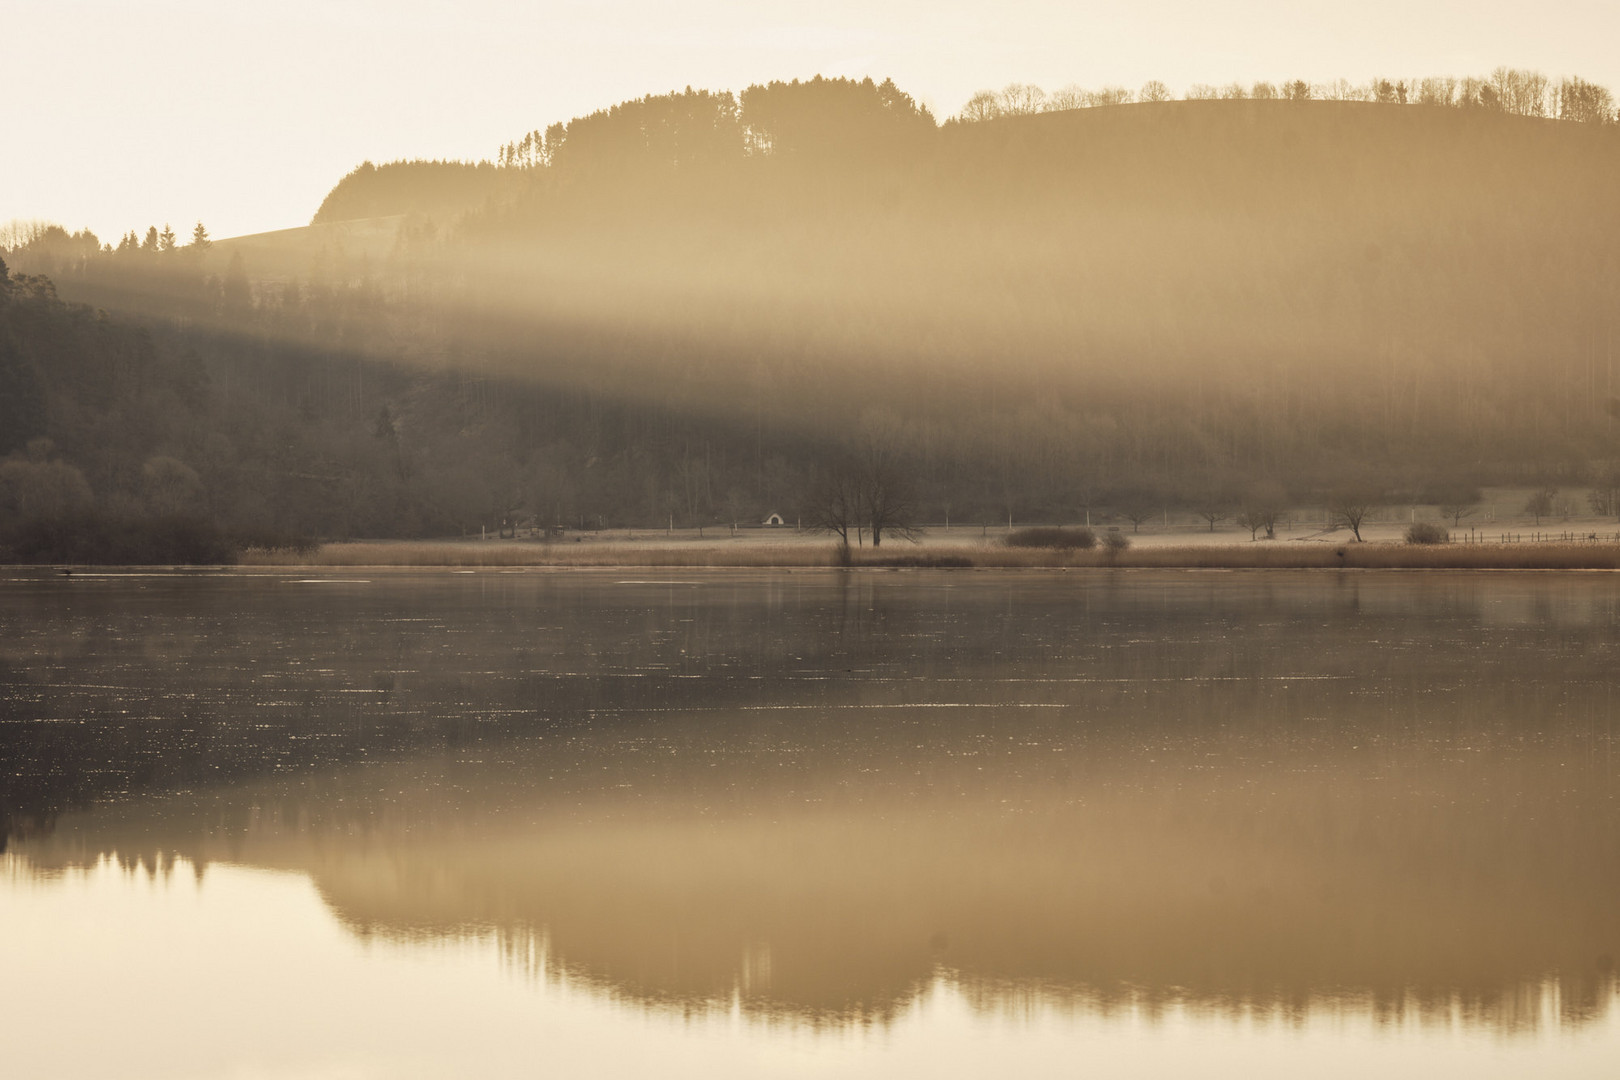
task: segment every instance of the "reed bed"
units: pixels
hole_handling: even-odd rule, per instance
[[[1259,544],[1142,548],[1122,552],[1111,560],[1105,553],[1078,560],[1074,564],[1148,568],[1269,569],[1318,568],[1464,570],[1494,569],[1511,570],[1620,570],[1620,543],[1537,543],[1421,545],[1371,542],[1340,544]]]
[[[1620,570],[1620,542],[1562,542],[1491,544],[1313,543],[1265,542],[1130,548],[1122,551],[1071,549],[1013,548],[997,545],[938,548],[897,546],[876,552],[869,548],[852,552],[848,565],[855,568],[1031,569],[1052,568],[1269,569]],[[756,544],[706,543],[676,544],[606,543],[584,544],[364,542],[325,545],[312,553],[248,551],[240,558],[243,565],[355,567],[713,567],[717,568],[832,567],[842,565],[834,545],[805,543]]]
[[[485,567],[606,567],[629,566],[668,567],[727,567],[836,566],[835,548],[826,544],[663,544],[617,543],[568,544],[399,541],[326,544],[307,556],[287,551],[248,550],[239,559],[242,565],[276,566]]]

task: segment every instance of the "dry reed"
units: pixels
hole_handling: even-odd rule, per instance
[[[724,567],[835,566],[835,550],[829,545],[711,544],[694,543],[689,545],[620,543],[568,544],[399,541],[328,544],[307,557],[284,551],[246,551],[240,560],[243,565],[292,566],[598,567],[631,566],[676,567]]]

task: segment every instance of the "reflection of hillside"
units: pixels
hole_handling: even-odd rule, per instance
[[[1016,740],[972,730],[926,731],[930,718],[907,712],[858,737],[772,750],[715,724],[503,755],[505,762],[442,759],[156,806],[136,814],[70,815],[50,839],[20,842],[16,849],[39,871],[117,850],[127,858],[184,857],[298,870],[310,874],[337,915],[356,932],[411,939],[496,931],[514,957],[641,1001],[715,1005],[739,993],[746,1008],[808,1017],[889,1016],[943,967],[991,1008],[1045,994],[1095,1007],[1181,998],[1216,1008],[1300,1008],[1343,997],[1448,1017],[1453,1009],[1507,1029],[1537,1019],[1524,1003],[1543,979],[1556,978],[1566,1021],[1602,1015],[1614,991],[1613,958],[1620,953],[1620,830],[1603,764],[1546,751],[1470,754],[1461,741],[1403,754],[1369,753],[1335,741],[1300,747],[1273,741],[1268,763],[1243,765],[1200,750],[1087,747],[1040,725]]]
[[[1612,698],[1618,585],[1610,576],[1061,574],[686,574],[687,584],[624,583],[598,574],[379,575],[351,584],[228,575],[143,586],[108,580],[40,580],[0,594],[0,741],[17,772],[0,796],[12,848],[40,873],[100,856],[227,861],[304,871],[357,933],[437,938],[493,929],[512,951],[641,1001],[711,1003],[739,992],[749,1007],[804,1016],[887,1015],[941,968],[996,1005],[1041,990],[1095,1004],[1185,997],[1220,1008],[1248,1001],[1290,1007],[1341,994],[1443,1010],[1455,999],[1504,1028],[1522,1022],[1524,989],[1556,978],[1565,1017],[1594,1016],[1610,997],[1620,942],[1620,821]],[[104,801],[41,826],[73,798]]]

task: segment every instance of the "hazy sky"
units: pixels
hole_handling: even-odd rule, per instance
[[[737,90],[751,82],[817,74],[890,76],[944,117],[977,89],[1015,82],[1137,85],[1157,77],[1179,92],[1191,83],[1481,73],[1503,63],[1585,76],[1620,90],[1620,2],[1589,0],[1534,5],[1496,0],[1336,0],[1126,0],[1006,0],[825,0],[814,2],[699,0],[0,0],[5,57],[0,74],[7,102],[0,119],[0,218],[46,218],[109,236],[170,221],[180,233],[201,218],[217,237],[305,224],[332,183],[363,159],[487,157],[514,135],[630,97],[686,86]]]

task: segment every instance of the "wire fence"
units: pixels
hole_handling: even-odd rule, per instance
[[[1464,531],[1453,531],[1450,542],[1469,544],[1556,543],[1620,543],[1620,531],[1565,531],[1553,532],[1533,531],[1528,533],[1508,532],[1497,533],[1474,529]]]

